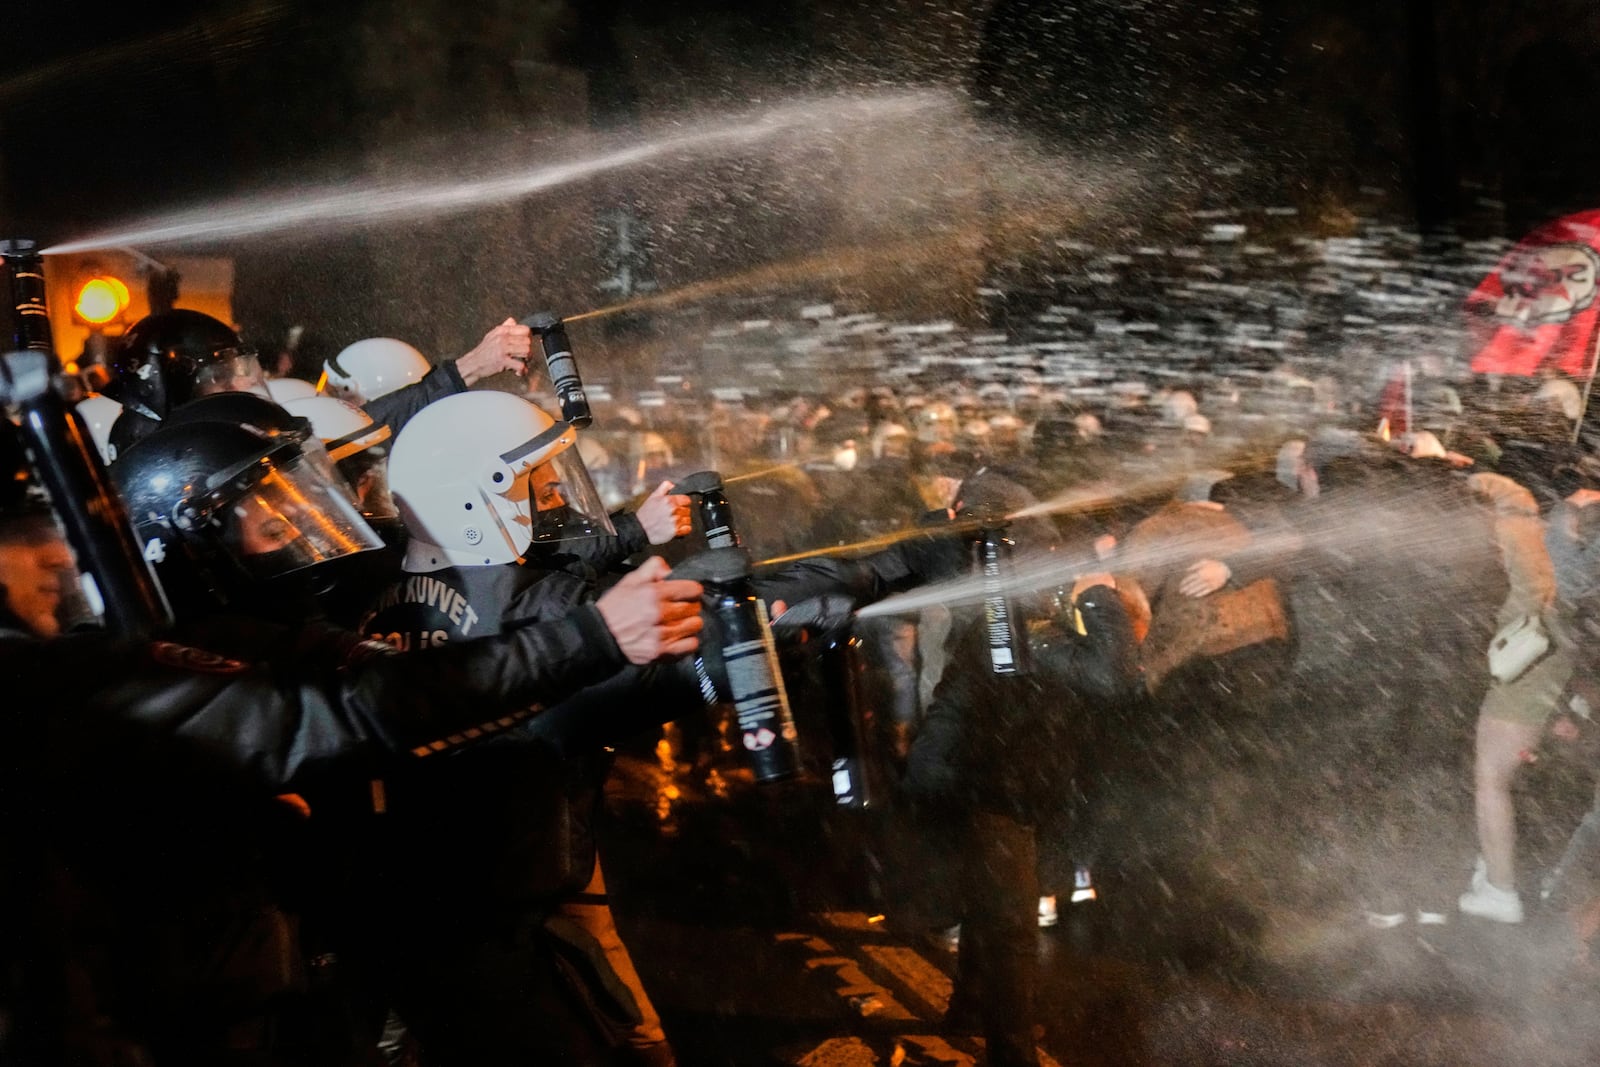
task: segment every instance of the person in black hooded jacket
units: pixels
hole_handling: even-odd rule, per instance
[[[1030,667],[1018,676],[998,676],[990,670],[985,620],[981,616],[959,623],[950,665],[934,694],[925,722],[912,744],[903,785],[913,802],[947,829],[952,818],[957,826],[962,925],[956,989],[947,1019],[952,1025],[976,1011],[994,1067],[1038,1064],[1033,1028],[1037,970],[1035,947],[1038,889],[1036,828],[1062,817],[1076,802],[1075,765],[1081,753],[1094,749],[1099,722],[1119,703],[1133,699],[1140,682],[1133,625],[1109,574],[1080,578],[1063,612],[1029,626]]]

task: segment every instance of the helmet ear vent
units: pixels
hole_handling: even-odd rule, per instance
[[[199,515],[197,509],[187,502],[183,502],[173,509],[172,522],[177,529],[184,531],[193,531],[199,526]]]

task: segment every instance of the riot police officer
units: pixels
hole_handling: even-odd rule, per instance
[[[386,844],[361,865],[368,877],[358,884],[369,918],[363,951],[380,986],[429,1057],[465,1063],[671,1064],[672,1050],[610,914],[593,829],[610,759],[597,743],[573,743],[562,760],[548,764],[545,748],[509,737],[451,759],[420,766],[388,783],[390,815],[376,831]],[[425,649],[560,616],[593,598],[596,575],[581,560],[613,561],[636,541],[664,542],[689,529],[688,499],[658,492],[631,521],[631,536],[617,539],[579,456],[575,429],[511,393],[477,392],[441,400],[417,416],[393,444],[390,487],[407,528],[406,573],[377,597],[360,630],[401,650]],[[649,726],[674,714],[668,695],[651,678],[635,673],[583,698],[589,719],[609,701],[638,707]],[[695,706],[698,691],[684,680],[684,706]]]

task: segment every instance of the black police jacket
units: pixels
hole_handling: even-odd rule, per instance
[[[818,596],[845,596],[857,605],[874,602],[888,595],[931,582],[952,578],[967,572],[971,558],[971,530],[946,523],[943,512],[933,512],[940,519],[880,550],[851,558],[818,556],[759,571],[753,580],[764,601],[782,600],[790,605]]]
[[[591,686],[492,742],[404,770],[387,781],[387,810],[371,863],[396,920],[406,924],[491,918],[493,910],[513,914],[581,890],[590,878],[595,854],[593,816],[609,761],[602,746],[646,724],[657,724],[668,707],[657,688],[660,671],[629,667],[598,686]],[[505,565],[456,568],[403,576],[380,594],[361,625],[361,633],[403,651],[423,650],[539,624],[580,609],[593,597],[592,584],[570,570]],[[423,865],[415,861],[419,850],[429,857]],[[691,685],[677,687],[693,696]]]
[[[530,566],[540,570],[564,570],[580,577],[592,578],[618,568],[630,557],[651,548],[648,537],[635,514],[623,509],[609,514],[616,535],[598,535],[571,540],[533,544],[526,553]]]
[[[357,762],[375,765],[430,756],[504,730],[528,715],[530,705],[551,702],[615,673],[627,664],[595,606],[583,605],[554,620],[516,629],[487,641],[454,644],[403,657],[335,630],[322,631],[320,640],[280,626],[233,621],[215,632],[229,655],[166,642],[126,643],[94,632],[41,641],[14,634],[0,641],[0,684],[24,714],[12,717],[34,740],[30,749],[10,749],[14,760],[65,759],[93,751],[120,752],[125,759],[160,752],[151,773],[167,759],[203,761],[257,787],[289,791],[309,776]],[[278,658],[245,656],[251,644]]]
[[[553,700],[616,671],[626,663],[594,606],[580,606],[560,620],[403,657],[346,635],[216,619],[215,642],[259,651],[248,661],[169,642],[123,642],[95,632],[41,641],[16,632],[0,633],[0,686],[7,692],[0,833],[8,860],[5,896],[29,917],[40,943],[19,953],[25,965],[22,1047],[32,1062],[56,1062],[52,1049],[72,1031],[123,1032],[163,1063],[215,1062],[243,1026],[263,1034],[269,1007],[298,985],[296,946],[285,907],[305,885],[298,861],[283,862],[303,847],[303,819],[274,793],[320,787],[335,779],[360,782],[402,764],[442,760],[451,749],[514,728],[536,700]]]
[[[419,381],[366,403],[362,409],[376,423],[388,425],[396,436],[409,420],[434,401],[463,392],[468,388],[454,362],[446,362],[435,366]]]

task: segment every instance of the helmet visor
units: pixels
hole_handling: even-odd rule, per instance
[[[194,397],[224,392],[248,392],[272,400],[256,350],[249,348],[232,348],[219,351],[195,371]]]
[[[297,453],[286,459],[269,456],[261,461],[267,473],[219,509],[225,546],[254,578],[265,580],[354,553],[382,547],[382,540],[366,523],[337,478],[328,474],[325,462]]]
[[[576,447],[567,447],[533,468],[529,474],[530,501],[533,509],[532,538],[535,542],[563,541],[602,535],[615,536],[615,530],[606,512],[599,493],[593,483]]]

